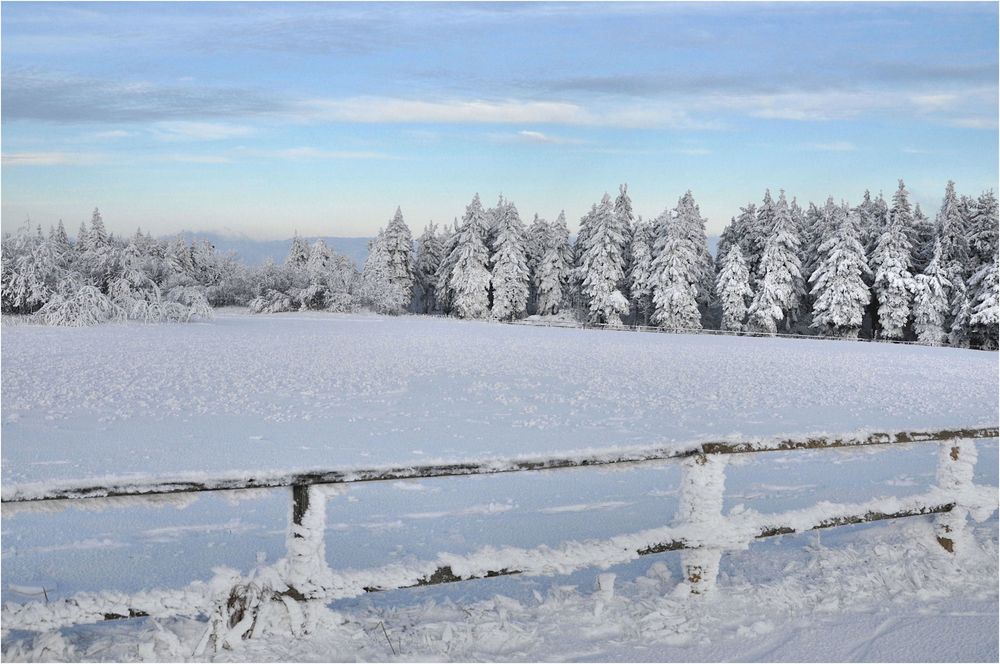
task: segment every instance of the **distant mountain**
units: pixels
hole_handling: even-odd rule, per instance
[[[185,232],[184,235],[189,239],[209,240],[217,250],[223,253],[234,251],[238,258],[249,265],[261,265],[270,257],[275,263],[283,263],[291,246],[291,238],[284,240],[256,240],[245,236],[229,235],[217,233],[201,232],[197,233]],[[339,253],[347,256],[353,260],[360,270],[363,266],[368,254],[368,243],[373,238],[363,237],[334,237],[324,236],[322,238],[328,246]],[[311,244],[320,238],[303,236],[305,240]]]
[[[189,239],[201,239],[208,240],[221,252],[234,251],[239,259],[250,265],[261,265],[269,257],[277,263],[282,263],[287,255],[291,244],[291,238],[284,240],[257,240],[244,236],[215,233],[197,233],[185,232],[184,235]],[[368,254],[368,243],[373,238],[363,237],[334,237],[326,236],[321,238],[334,250],[354,260],[359,270],[363,267]],[[712,256],[716,255],[719,237],[711,234],[707,239],[708,248]],[[302,237],[310,243],[314,242],[318,237]]]

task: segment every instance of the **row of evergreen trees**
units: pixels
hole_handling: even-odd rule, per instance
[[[53,324],[84,324],[118,319],[181,320],[210,315],[208,305],[248,305],[256,313],[309,309],[346,311],[366,306],[382,313],[419,312],[510,321],[530,315],[560,315],[607,325],[649,324],[672,330],[718,329],[770,334],[785,332],[898,339],[996,348],[997,315],[997,200],[991,191],[975,199],[957,195],[950,181],[935,221],[910,205],[902,180],[890,203],[867,192],[857,207],[829,199],[821,206],[810,203],[805,211],[781,192],[775,201],[767,191],[760,206],[748,202],[721,235],[716,259],[709,253],[704,220],[690,191],[652,221],[635,216],[625,184],[613,201],[607,194],[584,215],[573,243],[563,212],[551,223],[537,216],[526,226],[513,203],[502,198],[488,210],[475,195],[461,219],[441,229],[430,223],[415,243],[400,210],[371,242],[363,271],[319,240],[310,245],[296,235],[285,263],[249,267],[202,241],[189,243],[181,236],[161,241],[139,231],[127,240],[107,233],[98,210],[72,243],[61,223],[47,234],[26,227],[3,239],[3,312],[35,314]]]
[[[476,194],[462,218],[440,232],[432,223],[417,240],[415,252],[400,210],[373,242],[363,278],[369,300],[382,312],[439,312],[466,318],[518,319],[532,314],[552,315],[565,311],[605,325],[650,324],[673,330],[718,329],[768,334],[780,332],[903,340],[996,348],[997,330],[997,200],[991,190],[974,199],[956,194],[953,182],[947,185],[941,209],[933,222],[911,203],[902,180],[890,203],[867,192],[857,207],[829,198],[821,207],[811,203],[805,211],[781,192],[775,201],[768,190],[759,206],[749,202],[724,230],[714,260],[708,248],[703,217],[690,191],[651,222],[635,217],[625,184],[614,201],[606,194],[581,220],[577,240],[571,244],[564,213],[551,223],[537,217],[525,227],[514,204],[501,198],[493,209],[484,209]]]

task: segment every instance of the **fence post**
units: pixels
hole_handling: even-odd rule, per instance
[[[963,504],[963,493],[974,489],[973,478],[977,455],[975,441],[970,439],[953,439],[939,444],[937,473],[938,488],[955,503],[953,508],[948,512],[941,514],[935,518],[935,532],[937,541],[948,553],[954,553],[963,547],[966,536],[966,522],[969,511],[967,506]]]
[[[680,498],[676,521],[690,534],[684,538],[693,548],[683,550],[681,558],[684,578],[690,589],[690,594],[703,594],[714,590],[721,560],[722,550],[715,542],[721,531],[728,526],[722,513],[724,494],[726,457],[721,455],[698,455],[683,461]]]
[[[287,554],[288,558],[286,581],[290,589],[290,594],[299,595],[298,599],[307,599],[323,588],[329,580],[330,571],[325,558],[325,508],[327,495],[324,488],[316,485],[292,485],[292,507],[291,521],[287,541]]]

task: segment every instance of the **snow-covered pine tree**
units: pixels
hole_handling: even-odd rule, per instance
[[[949,295],[951,284],[941,263],[941,242],[936,240],[931,261],[923,272],[915,277],[914,304],[913,308],[915,332],[920,343],[931,344],[938,344],[943,342],[945,335],[945,321],[950,309],[949,304]]]
[[[652,311],[652,293],[653,277],[652,273],[653,255],[653,249],[655,242],[655,228],[651,222],[644,221],[640,215],[633,227],[631,246],[632,253],[630,271],[627,276],[631,298],[631,307],[635,313],[635,319],[637,323],[648,325]]]
[[[696,297],[702,308],[706,308],[714,292],[714,261],[708,248],[705,227],[706,221],[700,214],[700,210],[690,190],[688,190],[680,199],[674,213],[674,221],[680,225],[685,237],[698,255],[699,267],[698,280],[696,284]]]
[[[92,251],[97,250],[108,245],[108,235],[99,209],[95,207],[92,216],[89,230],[86,235],[86,242],[83,248]]]
[[[653,309],[652,322],[663,329],[684,330],[701,329],[701,319],[697,299],[699,286],[701,282],[703,265],[698,247],[693,244],[689,230],[674,216],[682,206],[681,201],[673,212],[666,210],[657,219],[658,236],[652,268],[652,299]]]
[[[564,262],[568,268],[572,268],[574,263],[574,249],[570,239],[570,235],[564,212],[561,210],[555,221],[550,224],[550,241],[554,243],[557,247]],[[568,273],[563,281],[568,283],[569,274]]]
[[[442,259],[435,276],[435,298],[437,308],[447,314],[451,314],[453,293],[449,285],[452,270],[457,259],[458,231],[460,224],[456,217],[452,226],[445,226],[442,233]]]
[[[564,295],[565,275],[569,268],[566,264],[560,252],[556,246],[549,246],[542,258],[538,268],[538,290],[537,313],[543,315],[549,315],[558,313],[562,305]]]
[[[83,253],[90,242],[88,235],[90,234],[86,223],[84,220],[81,224],[76,236],[76,240],[74,244],[74,249],[79,253]]]
[[[758,276],[754,299],[748,312],[747,330],[760,333],[773,334],[782,318],[789,325],[796,314],[804,291],[799,254],[799,242],[782,190],[777,205],[770,205],[774,219],[774,224],[768,237],[758,268]],[[770,199],[769,194],[765,199],[765,203]]]
[[[755,214],[749,225],[749,229],[747,246],[742,247],[751,273],[751,285],[757,290],[756,284],[760,274],[760,265],[768,239],[773,231],[775,222],[775,206],[769,189],[767,189],[760,207],[755,209]]]
[[[877,315],[882,337],[892,339],[902,339],[910,314],[910,305],[914,284],[911,268],[912,249],[907,230],[912,227],[912,215],[904,183],[900,180],[898,189],[893,198],[893,205],[886,228],[876,242],[871,258],[871,267],[874,274],[873,290],[878,302]]]
[[[444,253],[444,247],[441,236],[438,232],[436,225],[432,222],[427,225],[417,241],[416,257],[414,263],[416,282],[420,289],[420,302],[419,311],[426,314],[432,312],[436,302],[435,291],[437,283],[437,274],[442,262]]]
[[[970,344],[971,332],[971,322],[972,308],[967,287],[963,282],[959,282],[960,286],[954,287],[951,299],[952,304],[951,319],[948,336],[948,344],[955,347],[968,348]]]
[[[582,253],[580,271],[581,290],[587,301],[590,321],[616,327],[622,325],[621,316],[628,312],[628,302],[619,287],[624,279],[624,261],[625,239],[622,235],[620,225],[616,222],[610,195],[605,194],[599,205],[595,206],[589,216],[588,231]]]
[[[295,268],[304,268],[310,257],[309,245],[296,232],[293,237],[292,243],[288,254],[284,264]]]
[[[956,194],[954,181],[948,181],[941,208],[938,213],[936,220],[938,231],[938,237],[941,247],[940,265],[951,283],[965,280],[969,265],[969,250],[968,239],[969,231],[960,200]]]
[[[526,312],[530,276],[526,258],[525,245],[525,229],[520,219],[515,205],[508,201],[502,201],[495,210],[495,237],[491,259],[491,282],[492,294],[491,317],[498,320],[512,320],[523,317]]]
[[[457,231],[456,246],[449,259],[452,265],[447,289],[452,293],[452,309],[460,318],[484,318],[489,312],[489,299],[490,277],[489,264],[490,254],[484,242],[486,227],[485,214],[477,194],[467,208],[461,227]]]
[[[384,248],[386,253],[389,278],[392,282],[404,295],[406,302],[403,309],[409,306],[412,296],[414,281],[413,259],[412,255],[413,243],[411,231],[404,222],[401,210],[398,206],[394,216],[386,226],[384,234]]]
[[[934,245],[937,238],[937,228],[935,222],[929,219],[923,212],[918,202],[913,209],[913,221],[914,231],[911,236],[913,251],[912,257],[913,261],[912,270],[915,275],[924,270],[932,258]]]
[[[54,230],[50,236],[54,249],[61,254],[66,254],[71,248],[71,244],[63,223],[62,219],[59,219],[58,223]]]
[[[619,193],[614,202],[614,219],[617,231],[624,237],[622,271],[625,276],[618,288],[627,299],[631,302],[630,282],[627,277],[630,273],[632,261],[632,249],[631,244],[635,219],[633,212],[631,199],[628,194],[628,186],[626,182],[619,186]]]
[[[998,203],[994,191],[990,190],[981,194],[971,214],[970,225],[969,247],[973,266],[973,273],[978,272],[983,266],[992,264],[998,251],[998,231],[1000,231],[1000,221],[998,221]]]
[[[386,230],[380,229],[379,234],[369,243],[369,253],[363,270],[362,281],[362,297],[375,311],[385,314],[402,314],[410,303],[411,294],[404,280],[399,277],[398,272],[399,268],[398,255],[394,257],[391,248],[394,243],[398,243],[398,238],[390,242],[386,236]],[[398,245],[393,248],[398,252]]]
[[[454,312],[461,317],[481,318],[484,313],[479,313],[478,290],[478,281],[481,277],[480,268],[486,272],[484,312],[489,312],[489,249],[486,243],[489,232],[489,224],[488,213],[483,207],[477,192],[468,206],[461,222],[455,221],[455,231],[438,273],[437,291],[440,305],[444,311]],[[459,280],[465,282],[468,276],[471,280],[465,294],[462,312],[457,311],[455,300],[457,281],[453,279],[453,273],[460,257],[464,257],[466,261],[463,265],[463,275]],[[478,246],[471,245],[471,233],[475,233],[479,238]],[[479,245],[485,253],[485,257],[479,265]],[[468,246],[463,250],[463,243]]]
[[[970,285],[974,293],[971,316],[969,321],[973,341],[980,347],[992,350],[996,350],[998,346],[998,324],[1000,324],[1000,295],[998,295],[998,255],[994,254],[993,260],[988,264],[982,266],[970,280]]]
[[[823,240],[823,213],[814,203],[810,202],[804,216],[801,237],[801,259],[803,280],[807,283],[819,263],[818,248]]]
[[[754,295],[749,283],[749,271],[738,244],[734,244],[728,251],[722,261],[716,283],[717,295],[721,304],[722,312],[721,330],[742,331],[747,310],[747,306]]]
[[[548,223],[536,213],[526,232],[525,243],[525,253],[526,261],[529,272],[529,283],[528,312],[533,313],[537,312],[538,289],[539,283],[539,268],[543,257],[547,249],[550,233]]]
[[[850,211],[834,234],[821,245],[820,251],[825,257],[811,277],[812,286],[811,294],[815,297],[812,326],[829,335],[856,339],[864,317],[864,311],[871,297],[870,291],[863,278],[869,270],[865,256],[865,251],[859,240],[857,211]]]

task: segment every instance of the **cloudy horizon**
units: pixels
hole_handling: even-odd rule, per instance
[[[227,230],[263,240],[303,235],[372,236],[400,205],[412,229],[458,218],[475,191],[489,204],[500,194],[514,201],[526,222],[536,213],[551,220],[564,208],[571,226],[605,193],[628,181],[637,213],[653,217],[691,188],[715,235],[748,200],[759,201],[766,187],[819,203],[828,195],[856,202],[866,188],[890,196],[900,177],[932,216],[949,178],[966,194],[975,195],[997,183],[998,12],[996,3],[888,4],[225,4],[56,4],[3,4],[3,229],[12,231],[28,217],[46,227],[62,218],[71,232],[99,205],[111,230],[125,233],[140,225],[156,234]]]

